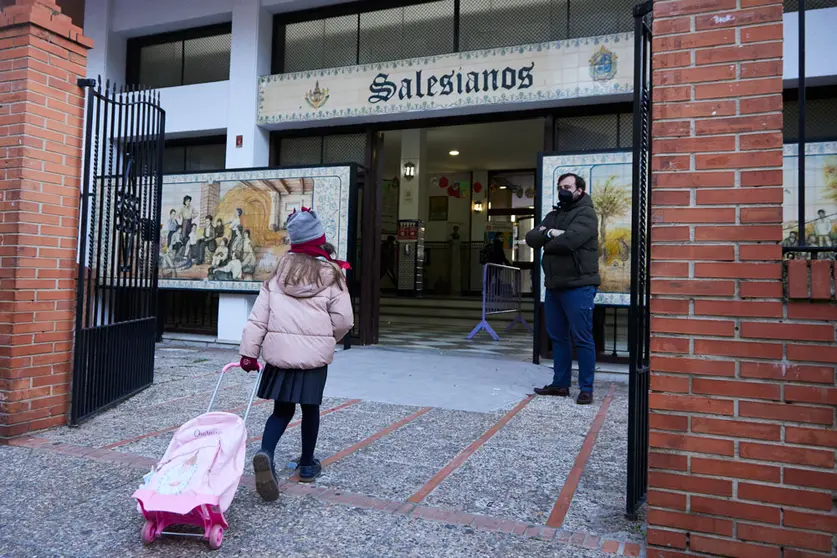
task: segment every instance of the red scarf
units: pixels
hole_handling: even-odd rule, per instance
[[[302,243],[291,245],[290,252],[309,255],[315,257],[323,257],[329,261],[334,263],[344,270],[351,270],[351,267],[349,263],[345,261],[335,259],[321,247],[326,241],[325,235],[322,237]]]

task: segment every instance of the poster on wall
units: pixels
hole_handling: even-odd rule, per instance
[[[821,142],[806,144],[805,169],[805,243],[810,246],[831,247],[837,246],[837,142]],[[798,246],[798,178],[799,161],[797,144],[784,145],[784,163],[783,167],[784,181],[783,226],[783,246]],[[785,258],[810,257],[810,254],[787,253]],[[827,252],[819,256],[833,259],[836,252]]]
[[[499,239],[502,243],[504,250],[512,250],[514,238],[514,224],[511,222],[502,221],[498,222],[490,222],[485,225],[484,240],[485,244],[489,244],[493,243],[495,239]]]
[[[542,161],[541,189],[542,213],[538,218],[539,223],[557,202],[556,189],[559,177],[566,173],[573,173],[583,177],[587,184],[587,193],[592,197],[599,220],[599,271],[602,281],[595,300],[596,304],[613,305],[628,305],[630,301],[631,192],[632,186],[632,154],[628,152],[543,156]],[[545,288],[541,287],[541,301],[545,295]]]
[[[159,288],[236,291],[259,291],[262,282],[270,277],[279,259],[290,248],[286,227],[288,215],[305,207],[316,210],[323,224],[328,241],[334,245],[340,259],[348,259],[349,198],[355,171],[351,166],[325,167],[167,175],[163,178],[159,270]]]

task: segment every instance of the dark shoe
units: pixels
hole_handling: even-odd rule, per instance
[[[322,466],[319,460],[314,459],[312,465],[304,465],[298,466],[299,482],[308,483],[314,482],[314,480],[322,474]]]
[[[593,396],[592,392],[587,392],[584,391],[580,392],[576,402],[579,405],[588,405],[593,403]]]
[[[265,451],[260,451],[253,457],[253,465],[255,473],[256,485],[256,489],[260,496],[266,501],[276,501],[279,497],[279,493],[278,484],[272,462],[269,455]]]
[[[534,390],[535,394],[543,396],[550,396],[567,397],[570,395],[569,388],[562,388],[549,385],[540,388],[535,388]]]

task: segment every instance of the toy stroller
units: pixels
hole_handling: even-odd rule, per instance
[[[221,548],[224,531],[229,527],[224,515],[235,495],[244,469],[247,434],[245,425],[262,375],[261,366],[243,418],[235,414],[211,411],[224,376],[231,368],[239,367],[239,363],[231,363],[223,367],[211,399],[207,412],[185,423],[174,435],[163,457],[143,479],[143,485],[132,495],[138,502],[138,509],[146,520],[142,533],[143,544],[150,544],[170,526],[176,524],[196,525],[204,529],[204,535],[168,533],[172,535],[200,537],[206,539],[213,550]]]

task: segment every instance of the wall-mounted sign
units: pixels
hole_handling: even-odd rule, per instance
[[[450,54],[375,64],[267,76],[260,78],[259,99],[259,125],[318,120],[380,116],[412,112],[467,108],[470,112],[489,111],[495,105],[542,102],[632,92],[633,33]]]

